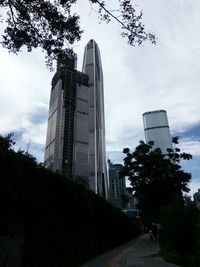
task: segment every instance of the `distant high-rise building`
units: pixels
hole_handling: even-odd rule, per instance
[[[109,201],[115,206],[119,208],[124,208],[125,206],[125,204],[123,202],[123,197],[125,196],[126,186],[125,177],[120,177],[120,171],[122,170],[123,166],[120,164],[112,164],[112,163],[109,159],[108,161],[109,179]]]
[[[168,121],[167,116],[167,114],[165,110],[159,110],[155,111],[145,112],[143,115],[144,130],[145,134],[146,143],[150,142],[148,141],[153,141],[154,143],[154,148],[160,148],[163,154],[167,153],[168,148],[172,149],[173,148],[172,143],[172,139],[170,133]]]
[[[63,54],[58,61],[57,66],[57,70],[52,80],[52,85],[49,108],[48,125],[45,152],[45,158],[44,165],[48,168],[61,173],[70,178],[80,178],[88,181],[89,175],[89,157],[88,153],[89,147],[89,95],[88,76],[76,70],[76,62],[77,60],[75,55],[71,55],[71,56]]]
[[[90,40],[86,46],[85,49],[83,64],[83,72],[89,76],[89,185],[92,190],[97,193],[103,196],[107,197],[108,188],[107,173],[106,157],[105,144],[105,130],[104,107],[104,99],[103,80],[103,76],[100,52],[97,44],[94,40]]]
[[[193,196],[195,205],[196,205],[196,207],[200,209],[200,189],[198,189],[198,193],[197,191]]]

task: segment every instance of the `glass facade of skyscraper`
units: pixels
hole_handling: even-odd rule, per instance
[[[147,112],[143,114],[143,121],[144,125],[145,137],[146,142],[153,141],[154,143],[154,148],[160,148],[163,154],[165,154],[166,153],[168,148],[172,149],[172,139],[170,133],[168,121],[167,116],[167,114],[165,110],[156,110],[158,111],[153,111]]]
[[[90,40],[86,46],[85,49],[82,72],[89,76],[89,88],[90,94],[89,99],[89,184],[91,189],[95,192],[107,198],[108,194],[107,167],[106,164],[105,136],[105,129],[104,106],[104,97],[103,78],[103,74],[100,53],[97,43],[93,40]]]
[[[89,159],[88,155],[89,141],[89,97],[88,76],[76,70],[76,56],[65,55],[58,62],[57,71],[52,80],[52,86],[49,109],[48,125],[45,152],[45,158],[44,165],[48,168],[61,173],[70,178],[75,178],[80,177],[87,181],[89,178]]]

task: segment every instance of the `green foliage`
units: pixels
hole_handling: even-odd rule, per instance
[[[7,48],[11,52],[18,53],[23,46],[25,46],[29,52],[34,48],[40,47],[47,53],[48,63],[59,53],[61,52],[66,42],[71,45],[76,41],[80,40],[82,30],[80,30],[79,21],[79,16],[76,14],[71,15],[70,12],[72,4],[76,3],[76,0],[61,1],[61,0],[48,1],[42,0],[26,0],[21,1],[17,0],[2,0],[0,4],[1,9],[7,10],[6,23],[6,27],[4,31],[2,43],[3,47]]]
[[[15,143],[12,139],[14,135],[14,133],[10,133],[5,136],[4,137],[0,135],[0,150],[5,151],[6,151],[10,150]]]
[[[80,27],[79,16],[77,13],[72,14],[72,5],[78,5],[76,0],[55,0],[51,1],[43,0],[0,0],[0,9],[5,12],[6,19],[4,22],[5,27],[2,41],[1,44],[11,52],[18,53],[23,46],[25,46],[29,52],[34,48],[40,47],[47,53],[47,63],[50,67],[53,59],[56,59],[58,54],[67,47],[67,52],[69,52],[71,46],[75,41],[79,41],[83,32]],[[136,11],[132,6],[130,0],[119,0],[119,7],[114,11],[107,9],[105,1],[91,0],[87,0],[93,5],[98,5],[98,13],[101,21],[109,22],[111,18],[116,20],[120,24],[122,32],[122,36],[128,38],[128,43],[132,45],[138,44],[138,45],[142,44],[144,40],[149,40],[153,43],[155,43],[155,38],[154,34],[145,32],[144,26],[141,22],[142,14],[136,15]]]
[[[166,259],[172,262],[186,266],[191,267],[195,267],[200,266],[200,257],[199,253],[200,249],[200,212],[195,206],[191,199],[185,196],[184,200],[180,199],[176,199],[172,201],[169,205],[164,208],[162,212],[162,223],[161,236],[160,241],[163,254]]]
[[[153,149],[153,142],[145,144],[142,140],[133,153],[129,148],[123,149],[126,156],[124,160],[124,169],[122,175],[127,175],[129,178],[139,202],[138,207],[141,209],[143,222],[148,225],[152,222],[160,222],[161,226],[160,237],[161,251],[166,260],[173,262],[182,266],[192,267],[196,267],[200,266],[200,211],[194,205],[190,198],[183,196],[183,192],[189,192],[188,183],[191,179],[191,175],[181,170],[180,160],[190,160],[192,156],[186,153],[181,153],[180,148],[168,149],[166,155],[162,154],[160,149]],[[174,137],[172,142],[178,145],[178,138]]]
[[[160,221],[161,208],[170,203],[173,198],[178,196],[182,197],[182,192],[188,192],[189,190],[187,185],[191,178],[190,174],[181,170],[179,163],[181,159],[191,159],[191,155],[185,153],[181,153],[178,149],[174,151],[169,148],[167,154],[164,156],[159,148],[153,149],[153,142],[146,144],[141,140],[140,143],[136,148],[134,152],[131,152],[129,148],[124,148],[123,153],[127,155],[124,159],[124,165],[122,175],[128,177],[131,183],[134,192],[139,201],[138,208],[141,209],[143,220],[147,223]]]
[[[11,226],[19,223],[23,225],[24,233],[26,239],[23,251],[23,266],[35,267],[52,266],[80,266],[80,264],[128,240],[137,235],[137,230],[132,223],[130,219],[119,210],[115,208],[102,198],[98,196],[81,184],[77,184],[70,180],[58,174],[49,171],[38,165],[34,158],[28,154],[22,151],[14,152],[8,145],[6,150],[4,143],[10,144],[11,138],[5,138],[5,142],[3,142],[4,137],[0,136],[0,167],[1,171],[0,182],[0,202],[1,218],[0,225],[6,225]]]

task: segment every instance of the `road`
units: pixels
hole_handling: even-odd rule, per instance
[[[148,234],[145,234],[121,246],[111,250],[93,260],[82,265],[79,267],[177,267],[179,266],[169,263],[167,263],[164,259],[160,257],[159,252],[159,247],[157,243],[151,242]]]

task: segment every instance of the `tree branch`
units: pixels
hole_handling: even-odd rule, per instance
[[[95,3],[96,3],[110,16],[114,19],[120,24],[124,27],[123,28],[127,29],[129,32],[130,30],[122,21],[118,19],[118,17],[112,14],[111,11],[110,11],[106,8],[105,7],[99,0],[95,0],[94,4]]]
[[[13,2],[10,0],[8,0],[8,3],[11,14],[12,20],[14,24],[14,27],[17,28],[17,23],[16,25],[15,17],[12,6],[14,6]]]

